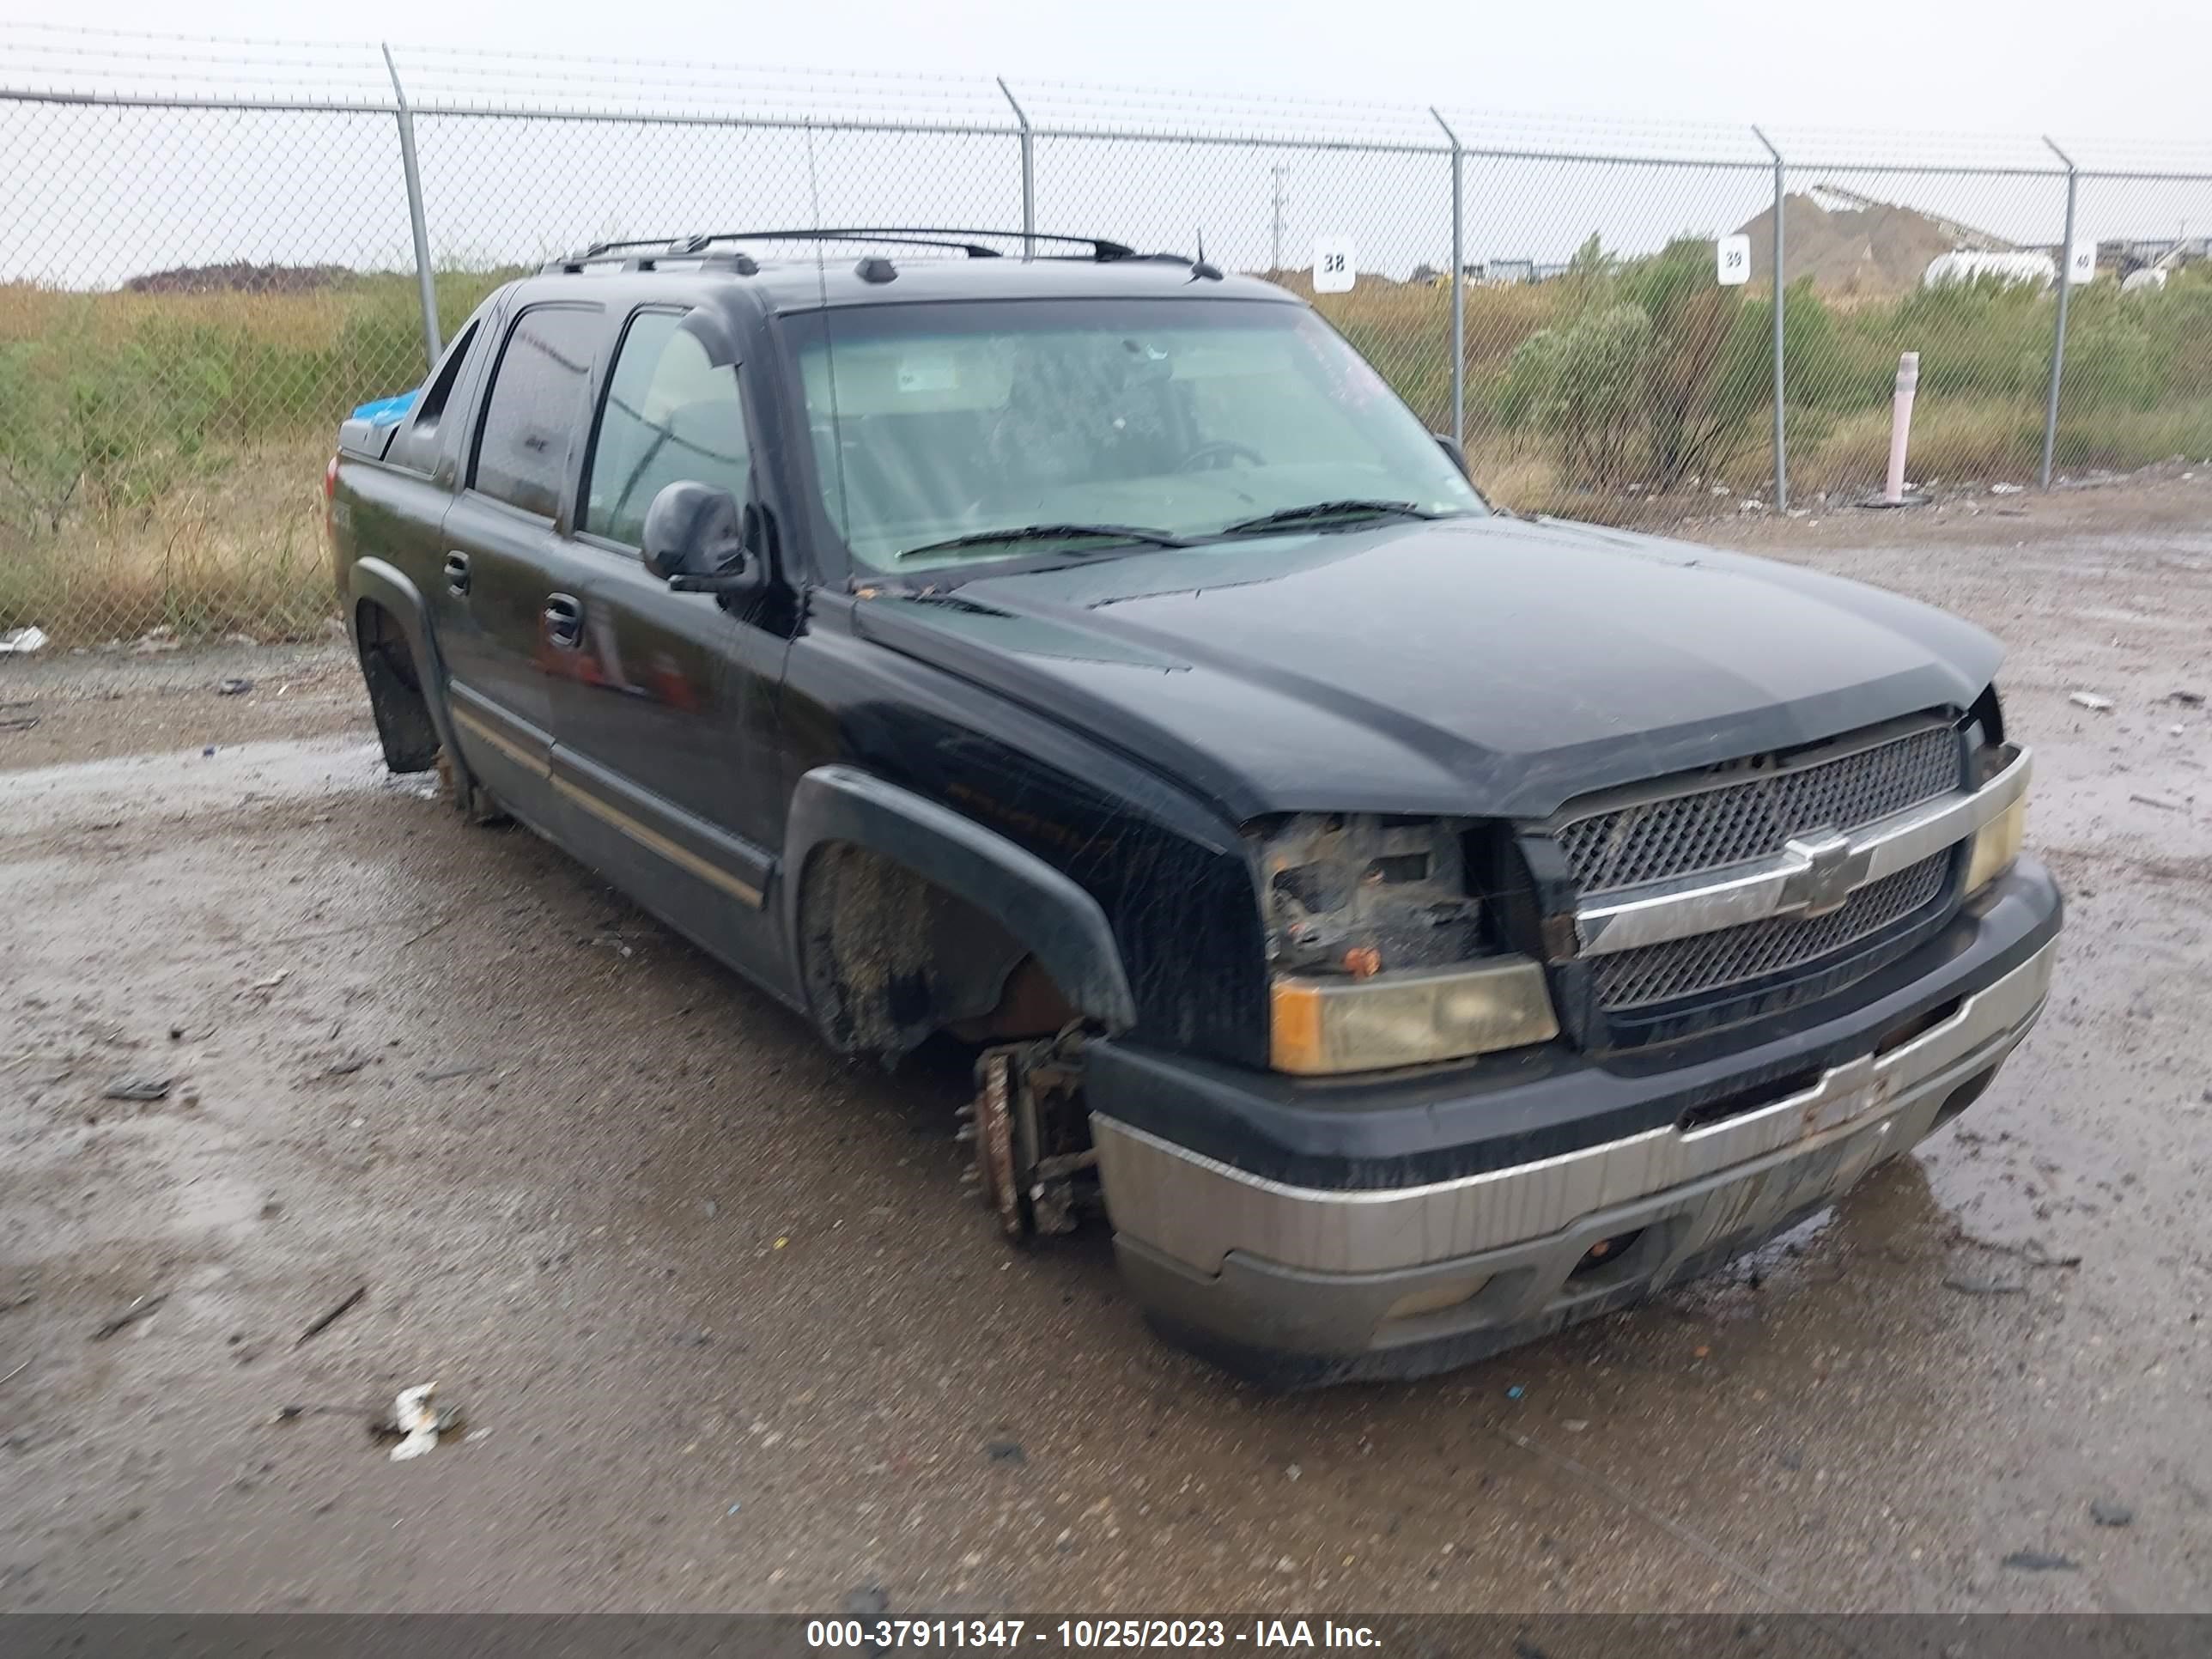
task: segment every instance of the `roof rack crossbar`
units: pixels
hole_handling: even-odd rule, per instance
[[[544,262],[540,267],[541,274],[578,273],[592,267],[615,265],[631,270],[653,270],[664,260],[689,260],[705,264],[746,261],[742,252],[695,250],[681,246],[671,246],[654,240],[638,243],[620,243],[559,256]]]
[[[1007,230],[920,227],[833,227],[735,231],[668,238],[649,238],[597,242],[575,253],[547,262],[546,270],[579,270],[585,265],[631,259],[641,250],[678,257],[700,255],[715,243],[774,240],[859,241],[943,248],[959,252],[969,258],[1002,258],[1001,250],[969,239],[989,237],[1018,242],[1028,240],[1083,247],[1093,261],[1103,263],[1137,257],[1134,248],[1104,238]]]

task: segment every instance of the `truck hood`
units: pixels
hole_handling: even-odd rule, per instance
[[[945,594],[884,595],[856,609],[863,635],[998,691],[1116,747],[1206,795],[1237,823],[1269,811],[1327,811],[1540,817],[1583,792],[1825,738],[1904,713],[1966,707],[1993,678],[2002,648],[1972,624],[1895,594],[1788,565],[1592,526],[1493,516],[1159,551],[970,580]]]

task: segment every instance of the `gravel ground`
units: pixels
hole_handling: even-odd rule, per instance
[[[2212,484],[2175,476],[2148,488],[1961,500],[1911,514],[1732,519],[1697,532],[1905,590],[1974,617],[2010,641],[2009,718],[2039,754],[2030,840],[2066,884],[2071,915],[2057,989],[2041,1027],[1961,1124],[1784,1242],[1696,1287],[1440,1381],[1281,1399],[1246,1389],[1151,1340],[1119,1293],[1103,1239],[1012,1255],[957,1184],[958,1057],[935,1054],[893,1077],[835,1061],[803,1027],[526,834],[467,830],[413,781],[383,774],[351,669],[325,648],[1,665],[0,764],[0,1608],[831,1609],[878,1590],[896,1612],[1769,1608],[2146,1611],[2212,1606],[2212,1261],[2203,1242],[2212,1118],[2212,710],[2173,694],[2212,692]],[[468,1426],[423,1459],[394,1463],[364,1425],[401,1387],[435,1380]],[[128,1079],[167,1081],[159,1100],[106,1098]]]
[[[341,640],[270,647],[237,643],[202,650],[47,653],[30,659],[0,658],[0,771],[233,744],[255,738],[318,736],[371,730],[357,667]]]

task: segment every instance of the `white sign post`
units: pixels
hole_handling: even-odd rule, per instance
[[[1892,436],[1883,504],[1893,507],[1905,506],[1904,476],[1906,463],[1911,415],[1916,395],[1919,359],[1917,352],[1902,352],[1893,388]]]
[[[2094,241],[2076,241],[2070,251],[2069,280],[2071,284],[2079,285],[2094,282],[2096,273],[2096,245]]]
[[[1751,239],[1747,234],[1722,235],[1717,240],[1717,280],[1721,287],[1743,285],[1750,281],[1752,268]]]
[[[1313,266],[1313,288],[1317,294],[1349,293],[1355,284],[1354,253],[1351,241],[1340,238],[1317,238],[1315,246]]]

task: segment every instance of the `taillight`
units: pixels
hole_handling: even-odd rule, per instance
[[[327,502],[334,499],[339,475],[339,458],[334,454],[329,462],[324,477],[324,493]]]

